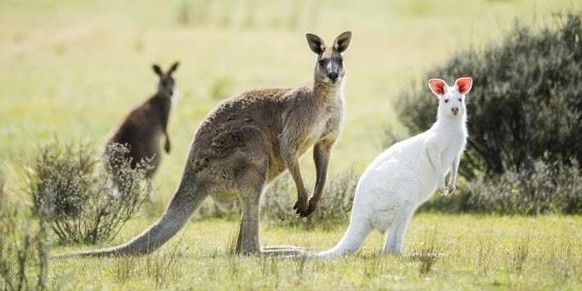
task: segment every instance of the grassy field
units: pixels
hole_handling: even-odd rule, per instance
[[[497,289],[526,290],[580,290],[582,283],[582,219],[578,217],[547,216],[538,218],[425,214],[414,217],[405,239],[405,255],[400,257],[379,255],[383,237],[378,233],[371,234],[361,252],[355,255],[329,260],[308,260],[282,261],[267,257],[238,257],[230,255],[232,244],[238,226],[236,221],[220,220],[193,222],[171,242],[153,255],[140,258],[55,260],[51,262],[49,277],[53,286],[69,290],[129,290],[174,289],[227,290],[239,289],[268,290],[281,289],[318,290],[369,290],[373,289],[454,290]],[[298,245],[320,250],[332,247],[343,236],[344,226],[329,232],[294,229],[264,226],[262,230],[262,240],[267,245]],[[140,231],[145,221],[134,221],[115,242],[121,242]]]
[[[0,165],[7,178],[7,188],[15,200],[22,199],[16,165],[33,154],[39,145],[57,138],[62,141],[85,139],[101,146],[110,132],[128,111],[154,93],[156,80],[150,64],[159,63],[164,69],[177,59],[182,63],[175,77],[182,97],[170,116],[170,131],[174,152],[164,157],[155,182],[158,208],[162,209],[179,181],[194,130],[207,113],[223,98],[253,88],[298,86],[310,82],[315,57],[306,45],[304,32],[315,32],[329,42],[342,31],[351,30],[354,35],[344,63],[347,68],[345,129],[335,150],[331,165],[332,175],[353,167],[359,173],[382,149],[384,127],[390,127],[405,136],[406,132],[396,118],[393,106],[397,96],[429,68],[444,61],[456,51],[497,42],[518,21],[536,28],[556,24],[551,14],[582,9],[581,1],[523,0],[362,1],[254,0],[139,1],[0,0],[0,30],[3,36],[0,45]],[[535,218],[422,214],[415,217],[406,238],[406,255],[402,257],[378,256],[375,252],[381,245],[380,235],[372,235],[361,254],[331,261],[277,261],[267,258],[239,258],[228,254],[238,223],[231,220],[194,221],[157,254],[139,259],[85,259],[50,262],[50,287],[67,289],[151,290],[156,287],[166,289],[421,289],[582,289],[582,221],[580,217],[547,216]],[[291,244],[316,249],[330,248],[343,234],[344,226],[332,231],[287,229],[272,226],[262,228],[263,244]],[[132,220],[113,243],[121,242],[139,232],[155,218]],[[303,160],[304,179],[311,184],[315,177],[310,153]],[[444,255],[435,259],[425,254],[434,252]],[[421,259],[411,257],[416,251]],[[56,247],[53,252],[65,251]]]

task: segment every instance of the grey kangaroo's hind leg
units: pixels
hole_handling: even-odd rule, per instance
[[[235,253],[244,255],[260,253],[259,228],[259,204],[261,195],[264,188],[266,177],[266,167],[249,166],[237,177],[238,181],[237,190],[239,193],[242,211],[242,215]]]
[[[251,191],[246,192],[241,192],[242,215],[240,223],[239,236],[238,234],[236,249],[236,253],[245,255],[250,254],[255,254],[260,252],[258,212],[258,203],[260,194],[255,194],[255,198],[251,196]],[[261,192],[260,188],[253,192]]]
[[[283,255],[296,254],[301,249],[291,246],[281,246],[261,248],[259,236],[259,207],[261,196],[265,188],[266,180],[266,166],[264,167],[254,165],[246,168],[243,174],[239,176],[238,190],[242,208],[242,214],[235,252],[237,254],[243,255],[265,253],[275,255]]]

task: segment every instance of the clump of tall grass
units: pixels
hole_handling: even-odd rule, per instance
[[[438,233],[435,227],[431,233],[426,232],[422,245],[414,250],[411,259],[419,261],[419,272],[420,276],[428,274],[436,263],[443,255],[444,246],[439,243],[441,243],[438,238]]]
[[[516,272],[520,273],[524,271],[525,265],[530,255],[530,248],[531,236],[528,232],[527,236],[520,239],[515,247],[515,249],[511,255],[511,260],[514,268]]]
[[[115,278],[120,282],[125,282],[131,279],[138,278],[149,278],[154,281],[157,288],[163,287],[169,283],[174,281],[181,276],[181,271],[179,263],[179,257],[184,249],[179,244],[171,248],[169,252],[159,252],[143,257],[134,257],[128,256],[117,258],[114,270]]]
[[[4,190],[4,178],[0,172],[0,289],[5,290],[47,290],[48,254],[46,224],[42,221],[29,221],[24,216],[22,207],[8,201],[7,194]]]
[[[45,145],[40,146],[38,154],[34,161],[25,171],[26,191],[32,201],[33,214],[46,221],[61,243],[79,243],[92,244],[109,241],[115,237],[121,228],[140,208],[147,197],[148,185],[145,179],[146,168],[145,164],[138,165],[135,169],[131,169],[131,161],[117,161],[100,166],[99,157],[91,146],[87,143],[82,142],[63,145],[56,141]],[[117,173],[114,178],[117,183],[112,183],[112,177],[107,173]],[[120,146],[109,150],[128,150]]]

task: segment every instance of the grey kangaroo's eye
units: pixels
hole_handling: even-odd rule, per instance
[[[325,60],[322,59],[318,61],[318,62],[320,66],[324,66],[325,64]]]

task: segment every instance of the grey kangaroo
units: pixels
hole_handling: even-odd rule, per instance
[[[117,166],[111,163],[118,163],[121,159],[127,160],[131,160],[131,167],[135,168],[137,164],[143,161],[147,163],[149,167],[146,173],[146,178],[151,178],[157,170],[161,160],[161,149],[160,144],[162,135],[165,138],[164,149],[166,153],[170,152],[171,146],[170,139],[167,130],[168,121],[174,95],[174,90],[175,82],[173,75],[179,65],[176,61],[165,74],[158,65],[153,65],[152,68],[159,78],[157,92],[145,102],[131,111],[125,118],[112,137],[108,140],[105,154],[110,164],[112,164],[113,176],[116,176],[115,170]],[[128,148],[127,152],[112,149],[112,144],[121,144]]]
[[[342,62],[342,53],[348,48],[352,32],[344,32],[337,37],[331,47],[326,47],[322,39],[314,34],[306,34],[308,45],[317,55],[313,85],[292,89],[266,89],[249,91],[223,101],[201,122],[193,140],[181,181],[163,216],[151,227],[130,241],[116,247],[94,251],[66,254],[60,257],[83,256],[139,255],[150,253],[158,248],[179,231],[208,196],[239,196],[242,208],[242,214],[235,252],[239,254],[277,253],[287,251],[283,248],[274,247],[261,249],[259,238],[259,203],[265,187],[285,170],[289,170],[297,188],[297,201],[293,207],[298,215],[305,217],[315,210],[324,188],[331,150],[342,129],[344,100],[343,91],[345,71]],[[308,199],[308,193],[303,182],[298,161],[300,156],[312,146],[316,171],[316,181],[312,197]]]

